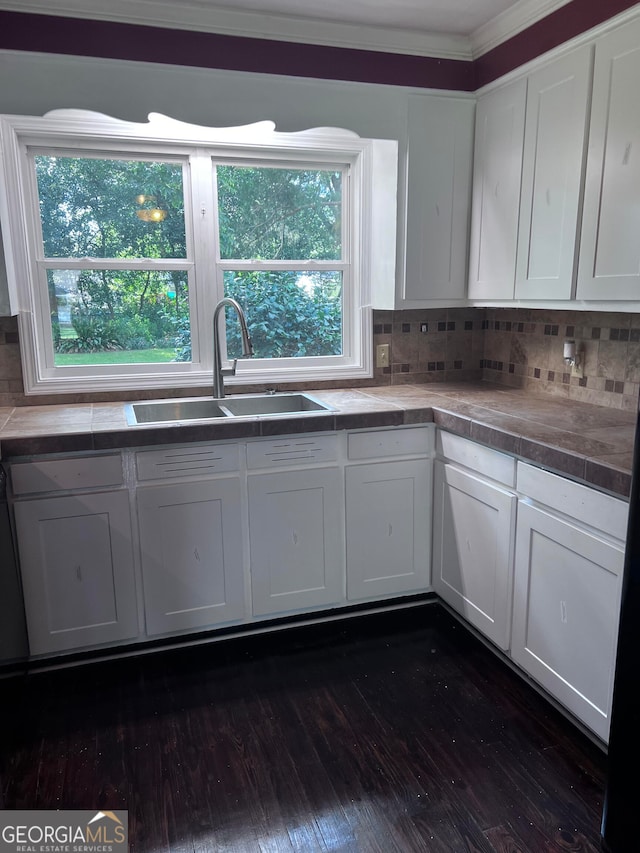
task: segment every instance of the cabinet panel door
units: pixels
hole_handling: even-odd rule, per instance
[[[578,299],[613,300],[638,300],[640,296],[640,147],[640,101],[637,90],[640,77],[640,21],[634,21],[603,37],[596,45],[592,110],[577,293]]]
[[[469,284],[469,299],[514,299],[516,258],[527,83],[524,78],[479,98],[477,106],[472,208]]]
[[[138,488],[137,495],[147,633],[154,634],[210,627],[225,621],[242,618],[244,610],[244,595],[240,488],[237,478],[213,480]]]
[[[340,471],[336,468],[267,473],[249,476],[249,515],[253,611],[256,615],[299,610],[337,603],[343,599],[344,556],[343,504]]]
[[[528,79],[525,135],[515,295],[517,299],[568,299],[572,297],[574,272],[577,259],[577,234],[584,147],[587,127],[587,108],[590,89],[592,47],[584,46],[534,73]]]
[[[503,650],[508,649],[510,637],[513,548],[517,499],[515,494],[438,460],[435,467],[433,581],[434,587],[445,601]]]
[[[346,471],[347,570],[347,592],[349,600],[375,597],[428,589],[430,580],[430,523],[431,463],[427,460],[413,460],[348,467]]]
[[[605,741],[608,736],[618,625],[624,552],[623,546],[609,542],[554,515],[521,502],[518,511],[513,622],[512,655],[515,661],[599,736]]]
[[[465,298],[468,245],[468,215],[471,191],[471,176],[475,106],[472,100],[413,96],[409,103],[407,250],[404,301],[415,303],[436,300],[459,300]]]
[[[133,564],[128,493],[114,492],[50,498],[15,503],[15,515],[31,654],[43,654],[133,638],[138,634],[136,595]]]

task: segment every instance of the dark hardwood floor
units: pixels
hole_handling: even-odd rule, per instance
[[[140,853],[291,851],[428,851],[432,853],[552,853],[556,851],[598,851],[606,759],[603,753],[437,604],[418,608],[249,638],[2,680],[2,722],[1,805],[6,809],[58,808],[129,809],[131,850]]]

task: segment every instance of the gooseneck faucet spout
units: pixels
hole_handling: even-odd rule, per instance
[[[218,302],[215,308],[213,319],[213,343],[214,353],[213,376],[213,398],[221,398],[225,397],[224,382],[224,376],[235,376],[237,359],[233,360],[232,368],[223,368],[220,351],[220,339],[219,316],[226,306],[231,307],[236,311],[240,325],[243,350],[243,357],[251,357],[253,353],[253,347],[249,333],[243,309],[237,301],[227,296]]]

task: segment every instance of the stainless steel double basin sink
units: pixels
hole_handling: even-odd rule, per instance
[[[278,416],[300,413],[309,414],[335,411],[333,407],[316,399],[306,393],[283,393],[233,396],[221,398],[201,398],[175,399],[125,404],[125,414],[129,425],[169,423],[198,420],[210,420],[230,418]]]

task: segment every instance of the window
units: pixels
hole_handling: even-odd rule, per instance
[[[215,131],[155,117],[145,126],[72,111],[51,114],[43,119],[4,116],[0,121],[4,159],[4,192],[0,194],[0,210],[13,309],[19,315],[26,393],[43,393],[210,385],[212,368],[212,317],[217,300],[230,295],[243,306],[254,345],[254,358],[240,361],[235,382],[270,382],[371,376],[370,306],[372,290],[394,291],[397,144],[391,141],[363,140],[344,130],[278,134],[270,123]],[[232,313],[223,328],[227,360],[241,356],[239,328]]]

